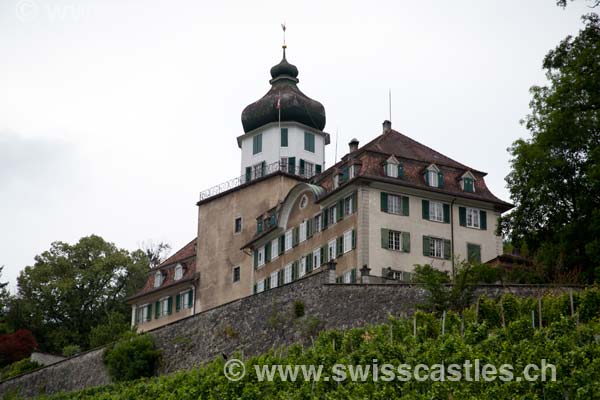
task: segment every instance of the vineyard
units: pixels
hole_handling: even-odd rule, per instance
[[[273,350],[260,356],[244,359],[247,375],[238,382],[229,382],[222,371],[226,360],[220,358],[195,369],[170,375],[114,384],[73,393],[39,397],[47,400],[110,399],[272,399],[400,399],[587,399],[598,398],[600,391],[600,290],[588,289],[583,292],[558,296],[546,296],[542,300],[505,295],[498,300],[480,299],[461,315],[451,312],[441,315],[419,312],[409,318],[390,318],[387,323],[342,331],[322,331],[307,348],[297,345]],[[495,365],[510,364],[514,366],[516,377],[526,364],[539,364],[543,358],[556,366],[556,381],[537,382],[496,380],[491,382],[445,381],[389,381],[343,382],[327,381],[311,382],[300,379],[295,382],[276,380],[272,382],[259,382],[253,366],[281,364],[304,365],[323,365],[327,371],[335,364],[357,365],[378,363],[403,364],[458,364],[475,359]],[[242,353],[227,357],[243,358]],[[5,399],[18,398],[6,394]]]

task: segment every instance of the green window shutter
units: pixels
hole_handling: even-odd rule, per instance
[[[295,167],[295,157],[288,157],[288,173],[293,174],[297,173],[296,172]]]
[[[444,223],[450,223],[450,205],[448,204],[443,204],[443,219]]]
[[[342,178],[342,182],[344,182],[348,181],[349,177],[349,168],[348,166],[344,166],[343,169]]]
[[[288,128],[281,128],[281,147],[287,147],[288,145]]]
[[[176,297],[176,312],[179,312],[181,308],[181,298],[180,294],[177,294]]]
[[[261,172],[262,170],[261,176],[265,176],[266,174],[266,163],[267,162],[263,161],[261,163]]]
[[[422,218],[428,220],[430,219],[429,210],[430,205],[428,200],[422,200]]]
[[[284,270],[282,269],[278,271],[278,286],[280,286],[284,284]]]
[[[324,265],[327,261],[328,263],[328,252],[327,245],[325,245],[320,248],[321,253],[321,265]]]
[[[424,179],[427,186],[429,186],[429,174],[427,169],[424,174]]]
[[[151,320],[152,312],[152,304],[149,304],[146,309],[146,321],[150,321]]]
[[[302,159],[300,159],[299,162],[299,173],[300,175],[304,175],[305,165],[305,161]]]
[[[356,192],[354,192],[352,196],[352,202],[353,204],[352,208],[354,214],[355,213],[357,212],[357,197],[358,193]]]
[[[254,284],[253,287],[253,291],[255,295],[257,292],[257,284]]]
[[[464,191],[467,192],[473,192],[473,180],[470,178],[463,178],[463,183]]]
[[[409,216],[409,197],[406,196],[402,196],[402,215],[407,216]]]
[[[171,296],[169,296],[168,301],[168,306],[167,311],[169,315],[172,313],[172,309],[173,297]]]
[[[254,268],[257,268],[258,266],[258,249],[255,249],[254,252]]]
[[[342,254],[343,256],[344,251],[343,236],[336,238],[336,251],[337,257],[340,257]]]
[[[271,278],[269,274],[265,280],[264,284],[264,288],[267,290],[270,289],[271,285]]]
[[[279,238],[278,243],[279,241],[278,245],[279,255],[281,255],[284,253],[285,241],[285,236],[283,235],[282,234]]]
[[[443,188],[444,186],[444,176],[440,171],[438,174],[438,188]]]
[[[337,221],[339,221],[343,219],[344,217],[344,201],[343,199],[339,201],[338,201],[336,209],[337,217]]]
[[[387,229],[381,228],[381,247],[385,249],[388,249],[389,247],[389,230]]]
[[[464,207],[459,207],[459,225],[462,226],[466,226],[466,208]]]
[[[262,233],[263,229],[263,223],[262,219],[258,219],[260,220],[257,220],[257,233]]]
[[[292,233],[292,246],[294,247],[298,245],[299,243],[299,227],[294,227]]]
[[[402,178],[404,176],[404,172],[403,165],[399,164],[398,167],[398,178]]]
[[[354,267],[351,271],[351,283],[356,283],[356,270]]]
[[[193,295],[194,295],[194,291],[190,289],[188,293],[189,293],[188,298],[188,308],[192,308],[194,300]]]
[[[388,210],[388,194],[384,192],[382,192],[380,193],[381,197],[381,211],[383,212],[387,212]]]
[[[269,224],[271,227],[276,225],[276,215],[274,214],[272,214],[269,219]]]
[[[295,261],[292,265],[292,280],[294,280],[298,279],[298,275],[299,275],[298,271],[299,267],[298,261]]]
[[[352,249],[355,249],[356,247],[356,230],[352,230]]]
[[[251,180],[251,171],[252,173],[251,167],[246,167],[245,172],[245,181],[248,182]]]
[[[155,304],[155,319],[158,319],[160,316],[160,301],[156,301]]]
[[[384,163],[383,168],[384,166],[384,176],[389,176],[388,173],[389,169],[388,171],[388,163],[386,163],[388,162]]]
[[[267,263],[271,261],[271,242],[268,242],[265,246],[265,262]]]
[[[341,277],[336,277],[336,283],[342,283],[342,277],[340,276]]]
[[[323,230],[327,229],[328,223],[328,218],[329,216],[328,209],[324,209],[321,215],[322,215],[322,230]]]
[[[449,240],[444,240],[444,258],[446,259],[450,259],[451,257],[451,241]]]
[[[430,244],[430,238],[427,236],[423,236],[423,255],[428,257],[431,255]]]
[[[486,230],[487,228],[487,215],[486,211],[480,210],[480,229],[482,230]]]
[[[410,253],[410,233],[408,232],[402,232],[402,251],[406,253]]]
[[[318,164],[315,166],[316,170],[316,174],[320,174],[322,171],[322,166],[319,164]]]
[[[309,272],[312,270],[313,262],[313,254],[311,253],[305,256],[306,271]]]
[[[313,219],[311,218],[306,221],[306,235],[307,239],[312,237],[313,233]]]

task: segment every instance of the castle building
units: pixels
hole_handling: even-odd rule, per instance
[[[330,142],[329,134],[324,131],[326,119],[324,106],[302,93],[298,87],[298,69],[287,61],[284,45],[282,61],[271,69],[271,88],[262,98],[246,107],[242,113],[243,134],[236,139],[241,152],[240,176],[202,192],[198,203],[198,237],[150,272],[146,286],[128,301],[132,308],[132,324],[145,331],[241,298],[289,284],[335,261],[337,282],[341,284],[358,282],[360,268],[383,280],[411,281],[414,265],[428,264],[451,274],[459,261],[484,262],[498,257],[502,252],[502,239],[496,233],[498,217],[513,206],[492,195],[485,183],[486,173],[464,165],[392,129],[391,122],[385,120],[381,134],[362,147],[356,139],[350,141],[348,152],[336,164],[325,168],[325,148]]]

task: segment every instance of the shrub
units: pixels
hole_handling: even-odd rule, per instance
[[[158,366],[160,359],[160,351],[155,348],[155,344],[153,338],[147,334],[141,335],[132,334],[116,343],[107,349],[104,355],[104,361],[113,380],[118,381],[126,381],[154,375],[155,371]]]
[[[305,315],[305,306],[303,302],[298,300],[295,300],[293,306],[294,310],[294,314],[295,318],[299,318]]]
[[[0,335],[0,366],[8,365],[25,358],[29,357],[38,344],[30,330],[20,329],[11,334]]]
[[[68,345],[62,348],[62,355],[65,357],[70,357],[81,352],[81,350],[80,346],[76,345]]]
[[[42,367],[43,365],[31,360],[27,358],[13,363],[2,370],[2,379],[8,379]]]
[[[581,321],[589,321],[600,314],[600,290],[593,288],[595,289],[590,289],[583,292],[580,297],[580,305],[579,312]]]

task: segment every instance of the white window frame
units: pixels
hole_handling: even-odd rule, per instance
[[[439,258],[443,258],[444,254],[444,240],[440,238],[436,238],[430,237],[429,241],[430,245],[430,252],[429,252],[431,257]]]
[[[149,304],[144,304],[137,307],[136,308],[136,324],[140,325],[146,322],[147,310],[149,306]]]
[[[347,230],[349,231],[345,231],[343,237],[343,243],[344,254],[347,253],[352,250],[352,230]]]
[[[159,303],[160,305],[160,311],[159,315],[162,316],[167,316],[168,314],[168,304],[169,298],[168,296],[160,299]]]
[[[300,262],[299,260],[299,265],[298,276],[300,277],[304,277],[302,276],[306,275],[306,257],[301,257]]]
[[[388,233],[388,249],[398,251],[402,251],[402,232],[390,230]]]
[[[357,166],[355,165],[351,165],[349,169],[349,180],[355,178],[357,174],[357,170],[356,172]]]
[[[284,267],[284,284],[288,284],[288,283],[292,282],[292,264],[289,264]]]
[[[270,273],[270,288],[275,288],[279,286],[280,286],[278,280],[278,271],[277,271]]]
[[[289,162],[289,160],[287,156],[284,156],[280,157],[280,170],[283,172],[288,172]]]
[[[471,208],[466,208],[466,226],[470,228],[473,228],[480,229],[481,224],[480,217],[480,211],[479,209]]]
[[[353,195],[347,196],[344,200],[344,215],[349,215],[353,213],[354,212],[353,207],[354,200],[353,202],[354,193]]]
[[[322,219],[322,213],[318,214],[314,217],[313,230],[314,232],[312,233],[317,233],[321,231]]]
[[[348,271],[343,274],[343,283],[347,284],[349,283],[353,283],[351,282],[352,278],[352,272],[350,271]]]
[[[265,289],[265,280],[263,279],[257,282],[257,288],[256,292],[259,293],[263,292]]]
[[[272,240],[271,245],[271,260],[274,260],[278,258],[279,256],[279,241],[276,237],[276,239]]]
[[[291,250],[293,246],[293,232],[292,230],[288,230],[285,234],[284,247],[284,251],[287,252]]]
[[[386,176],[394,178],[397,178],[398,176],[398,164],[387,162],[386,167]]]
[[[261,267],[265,265],[265,247],[263,246],[258,249],[257,254],[258,259],[257,262],[257,267]]]
[[[444,220],[443,202],[434,201],[430,201],[429,204],[429,219],[432,221],[439,222],[443,222]]]
[[[327,209],[329,220],[328,222],[330,226],[331,225],[335,224],[337,221],[337,205],[333,205]]]
[[[299,228],[299,243],[303,243],[307,238],[307,223],[306,221],[302,221]]]
[[[387,212],[393,214],[401,215],[402,213],[402,196],[399,195],[389,194],[387,196]]]
[[[335,189],[339,187],[339,174],[337,173],[335,173],[333,177],[333,188]]]
[[[437,187],[439,186],[438,177],[439,179],[438,171],[437,171],[433,169],[429,169],[427,172],[428,176],[429,186],[432,187]]]
[[[190,298],[192,294],[192,290],[187,290],[179,293],[180,299],[180,306],[181,310],[191,308],[189,305],[189,296]]]
[[[330,241],[329,240],[327,249],[328,251],[328,258],[329,260],[333,260],[337,258],[337,239],[334,239]]]
[[[183,278],[183,267],[181,264],[177,264],[175,268],[174,276],[174,280],[177,281]]]
[[[315,175],[314,174],[315,168],[315,164],[307,161],[304,161],[304,175],[306,178],[310,178]]]
[[[157,271],[154,275],[154,288],[157,288],[161,286],[163,282],[163,276],[161,271]]]
[[[312,254],[313,258],[313,270],[320,267],[322,261],[321,258],[321,250],[322,249],[318,248],[314,250]]]

